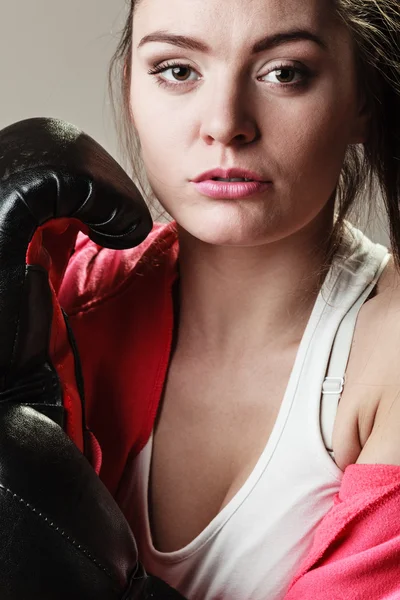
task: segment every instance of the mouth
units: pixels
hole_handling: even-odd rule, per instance
[[[218,178],[214,179],[210,179],[193,183],[198,193],[209,198],[220,200],[237,200],[249,198],[271,190],[271,184],[272,183],[252,180],[246,180],[239,178],[234,178],[230,179],[224,178]]]
[[[215,181],[223,182],[227,183],[246,182],[254,181],[253,179],[249,178],[226,178],[214,177],[210,180]]]
[[[262,183],[268,183],[268,178],[258,173],[241,168],[235,168],[225,169],[217,168],[204,172],[192,180],[193,183],[199,183],[207,181],[221,182],[227,184],[255,182]]]

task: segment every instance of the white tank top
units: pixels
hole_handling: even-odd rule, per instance
[[[305,329],[273,431],[253,471],[237,494],[193,541],[180,550],[166,553],[157,551],[152,544],[148,512],[148,486],[152,451],[153,435],[133,462],[129,490],[129,511],[133,516],[131,525],[138,544],[139,556],[146,570],[166,581],[189,600],[279,600],[283,598],[291,580],[310,548],[316,527],[332,505],[334,495],[338,492],[343,474],[334,461],[330,451],[333,426],[350,350],[357,314],[374,287],[390,257],[387,248],[372,242],[358,230],[347,223],[348,230],[342,246],[347,252],[347,259],[341,251],[328,272]],[[349,257],[349,242],[352,249]]]

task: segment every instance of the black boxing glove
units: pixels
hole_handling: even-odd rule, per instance
[[[68,251],[72,250],[77,230],[81,227],[98,244],[117,249],[137,245],[146,237],[152,226],[148,209],[133,183],[115,161],[91,138],[72,126],[54,119],[30,119],[0,130],[0,528],[2,539],[0,547],[0,600],[136,600],[148,598],[178,600],[181,596],[158,579],[147,576],[138,561],[136,544],[126,520],[84,455],[87,431],[82,408],[80,414],[81,423],[68,417],[71,390],[64,388],[58,362],[50,345],[62,336],[68,349],[62,357],[66,365],[72,359],[76,377],[75,401],[83,402],[83,391],[78,356],[54,292],[46,266],[52,269],[51,258],[40,245],[46,236],[46,226],[62,223],[60,241]],[[63,249],[57,258],[59,275],[68,260]],[[38,227],[42,227],[39,241],[31,241]],[[31,257],[39,257],[38,264],[29,264]]]
[[[47,272],[36,265],[46,266],[43,260],[45,253],[38,251],[37,236],[32,240],[35,231],[41,226],[40,236],[45,239],[50,237],[51,257],[55,256],[56,268],[49,262],[53,285],[58,285],[73,247],[79,228],[97,243],[110,248],[120,249],[132,247],[143,241],[153,226],[150,214],[136,187],[123,170],[101,146],[74,126],[55,119],[38,118],[25,120],[3,129],[0,134],[0,321],[2,336],[0,347],[0,389],[14,387],[23,372],[34,369],[36,382],[40,368],[46,372],[45,380],[50,387],[57,384],[56,378],[50,385],[47,356],[49,341],[44,332],[49,319],[50,306],[46,306]],[[83,440],[80,435],[81,426],[76,421],[82,399],[73,397],[59,409],[55,408],[54,394],[51,390],[51,407],[45,408],[46,402],[44,393],[39,394],[42,409],[64,427],[79,449],[83,450]],[[51,235],[51,228],[67,229],[62,236]],[[53,310],[59,310],[53,296]],[[58,318],[57,328],[62,327],[59,313]]]

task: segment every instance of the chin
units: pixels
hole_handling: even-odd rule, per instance
[[[245,218],[238,210],[232,210],[227,206],[218,209],[216,208],[208,210],[203,209],[199,210],[192,208],[187,210],[173,211],[171,213],[183,235],[187,234],[192,237],[204,243],[217,246],[248,247],[262,245],[268,241],[267,222],[264,216],[252,215],[251,219],[247,214]]]

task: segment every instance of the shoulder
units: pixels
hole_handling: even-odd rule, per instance
[[[82,234],[78,236],[74,254],[71,258],[58,295],[60,303],[69,315],[82,311],[119,293],[132,279],[144,276],[162,262],[167,269],[174,270],[178,251],[176,226],[173,222],[166,224],[155,223],[151,232],[143,243],[136,247],[125,250],[113,250],[101,247]]]
[[[377,398],[368,436],[364,441],[357,463],[364,464],[389,464],[400,465],[400,276],[392,258],[380,281],[377,295],[367,303],[360,315],[360,321],[358,329],[359,343],[363,345],[358,373],[358,377],[364,386],[367,398],[371,398],[371,390]],[[363,427],[363,418],[369,409],[361,404],[359,419],[359,429]]]

